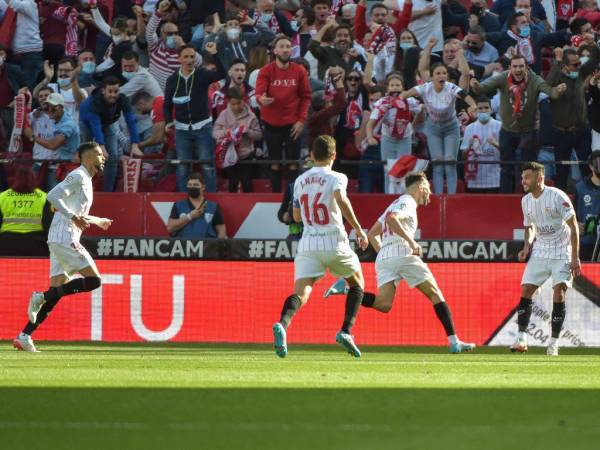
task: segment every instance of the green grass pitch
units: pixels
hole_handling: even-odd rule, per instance
[[[0,450],[31,449],[259,449],[346,450],[350,449],[479,450],[510,449],[563,450],[600,448],[600,349],[564,349],[559,358],[549,358],[538,348],[525,355],[514,355],[501,348],[483,348],[472,354],[449,355],[444,348],[363,348],[363,359],[352,359],[336,346],[291,346],[287,359],[279,360],[268,346],[250,345],[105,344],[39,343],[40,354],[28,354],[10,350],[10,342],[0,344]]]

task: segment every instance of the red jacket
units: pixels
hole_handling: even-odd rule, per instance
[[[262,121],[272,126],[279,127],[291,125],[297,122],[305,122],[311,101],[311,92],[307,73],[303,66],[295,63],[289,63],[288,69],[280,69],[275,62],[271,62],[260,69],[256,84],[255,93],[258,103],[264,94],[275,100],[269,105],[261,105],[260,109]]]
[[[412,1],[410,4],[405,2],[403,8],[402,13],[394,10],[393,14],[396,19],[395,23],[391,25],[391,26],[395,33],[397,38],[402,31],[407,28],[411,20],[412,12]],[[363,46],[364,37],[368,30],[366,22],[366,7],[358,4],[356,9],[354,29],[355,37],[356,41]]]
[[[576,16],[578,18],[583,18],[585,19],[592,24],[593,27],[597,27],[600,22],[600,11],[594,10],[590,10],[581,8],[577,11]]]

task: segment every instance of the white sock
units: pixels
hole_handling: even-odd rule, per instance
[[[449,344],[455,344],[459,342],[459,340],[457,336],[455,335],[449,335],[448,338]]]
[[[518,336],[519,341],[526,342],[527,342],[527,333],[525,332],[520,332],[519,331]]]
[[[556,338],[551,337],[549,343],[549,345],[553,345],[557,344],[558,339]]]

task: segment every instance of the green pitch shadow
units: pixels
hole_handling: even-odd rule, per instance
[[[600,438],[599,416],[600,406],[600,390],[520,389],[276,389],[271,389],[59,388],[0,388],[0,448],[5,449],[165,449],[341,449],[466,449],[489,450],[513,448],[546,449],[596,449]]]

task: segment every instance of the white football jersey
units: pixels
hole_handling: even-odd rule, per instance
[[[57,209],[50,227],[48,235],[48,242],[65,244],[78,243],[82,232],[72,221],[72,220],[56,208],[55,199],[60,198],[68,209],[77,216],[88,215],[93,201],[93,193],[92,178],[84,167],[81,166],[68,174],[66,178],[48,193],[47,200]]]
[[[412,250],[407,241],[397,234],[392,231],[386,224],[386,219],[391,213],[396,213],[402,222],[402,226],[406,230],[408,235],[414,239],[418,227],[417,208],[417,204],[414,198],[408,194],[404,194],[391,203],[385,211],[379,218],[378,221],[382,226],[382,246],[377,256],[377,260],[381,260],[394,257],[402,257],[412,255]]]
[[[334,250],[342,243],[347,243],[348,239],[343,222],[343,218],[334,196],[334,192],[338,190],[346,193],[348,181],[347,176],[324,167],[314,167],[298,177],[294,184],[294,207],[299,208],[304,226],[303,234],[297,252],[310,251],[323,251]]]
[[[570,229],[565,222],[576,214],[568,196],[562,190],[552,187],[545,187],[542,193],[536,200],[530,192],[522,198],[522,207],[524,218],[524,227],[533,226],[535,231],[535,240],[533,244],[532,256],[536,258],[570,260],[571,256]]]

